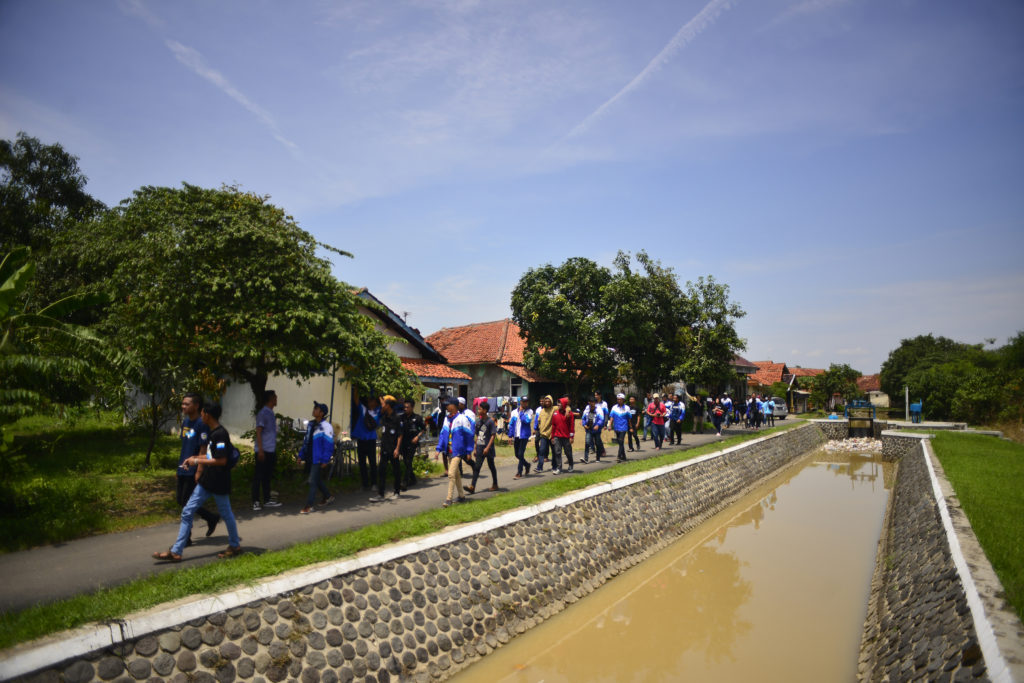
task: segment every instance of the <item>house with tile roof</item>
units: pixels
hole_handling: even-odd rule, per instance
[[[360,312],[373,320],[376,329],[393,339],[387,347],[400,358],[403,368],[415,374],[427,391],[419,398],[421,411],[429,414],[440,395],[455,395],[470,383],[470,376],[450,366],[443,354],[428,343],[417,329],[409,326],[403,318],[363,287],[353,293],[364,303],[358,307]],[[326,368],[324,373],[299,382],[278,375],[268,378],[267,388],[275,390],[278,396],[277,413],[297,420],[310,418],[314,400],[328,404],[331,422],[340,427],[342,434],[349,432],[355,401],[351,383],[346,379],[342,368]],[[222,422],[233,435],[251,430],[253,426],[252,408],[254,401],[247,384],[230,384],[222,400],[223,409]]]
[[[860,376],[856,382],[859,390],[865,393],[869,401],[877,407],[881,407],[886,408],[890,407],[890,399],[888,395],[881,390],[880,381],[880,374],[874,374]]]
[[[526,344],[517,324],[510,319],[499,320],[441,329],[427,336],[426,341],[446,358],[451,367],[467,374],[471,378],[467,387],[459,386],[460,394],[468,399],[478,397],[508,397],[529,396],[534,402],[546,393],[558,397],[566,392],[563,384],[548,379],[525,367],[523,360]]]

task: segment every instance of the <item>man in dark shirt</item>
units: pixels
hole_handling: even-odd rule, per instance
[[[186,459],[199,455],[208,442],[208,429],[201,419],[202,397],[195,393],[187,393],[183,399],[182,404],[181,450],[177,475],[176,499],[179,507],[184,508],[195,489],[197,467],[182,467]],[[211,536],[220,520],[220,516],[201,505],[195,512],[208,523],[206,536]],[[186,547],[192,545],[191,535],[186,541]]]
[[[415,404],[413,398],[407,398],[404,403],[403,421],[404,425],[401,448],[404,465],[404,478],[401,490],[406,491],[408,487],[414,486],[417,482],[413,467],[413,460],[421,439],[425,433],[426,427],[423,417],[415,412]]]
[[[387,473],[389,464],[392,470],[394,482],[394,497],[400,496],[402,488],[401,455],[401,446],[403,438],[404,424],[402,417],[395,412],[396,399],[389,395],[380,398],[381,410],[380,422],[381,426],[380,447],[380,460],[378,468],[378,495],[370,498],[370,502],[382,502],[387,499],[386,488]]]
[[[198,456],[189,457],[182,465],[190,467],[198,465],[198,482],[192,495],[182,511],[178,538],[169,550],[153,553],[154,559],[173,562],[181,561],[181,554],[191,533],[194,516],[197,510],[209,497],[213,497],[228,531],[229,543],[228,549],[218,554],[222,559],[242,553],[236,523],[230,504],[232,445],[227,431],[219,422],[222,410],[219,403],[207,402],[204,406],[201,415],[203,422],[209,430],[208,444],[205,458]]]
[[[473,473],[471,485],[463,488],[469,493],[474,493],[477,481],[485,460],[488,464],[492,479],[492,486],[487,490],[492,491],[498,491],[497,475],[495,465],[495,456],[494,443],[497,430],[494,420],[489,416],[489,404],[486,400],[478,405],[477,418],[474,427],[474,461],[472,465]]]

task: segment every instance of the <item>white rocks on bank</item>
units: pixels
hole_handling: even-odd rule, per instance
[[[824,449],[828,452],[876,453],[882,453],[882,440],[866,437],[858,437],[841,440],[833,440],[826,443]]]

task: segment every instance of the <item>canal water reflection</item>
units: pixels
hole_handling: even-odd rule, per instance
[[[559,682],[564,681],[845,681],[854,679],[875,554],[892,476],[891,466],[877,456],[823,452],[811,454],[644,563],[620,575],[584,599],[485,658],[455,678],[459,681]]]

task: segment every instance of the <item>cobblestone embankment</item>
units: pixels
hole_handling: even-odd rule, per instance
[[[879,547],[861,650],[859,678],[866,681],[902,681],[917,680],[942,681],[989,680],[964,588],[952,558],[925,461],[925,455],[920,436],[900,460],[896,483],[887,512]]]
[[[821,430],[807,425],[691,461],[623,478],[537,507],[536,514],[510,523],[486,522],[470,525],[463,537],[430,545],[431,538],[414,542],[419,550],[382,563],[345,572],[346,561],[338,562],[335,576],[265,598],[257,587],[218,597],[221,609],[185,622],[161,625],[159,609],[126,621],[121,630],[138,636],[71,658],[65,649],[61,662],[44,662],[22,680],[83,682],[116,680],[229,681],[372,681],[444,679],[592,591],[617,574],[638,563],[723,508],[764,478],[825,441]]]

